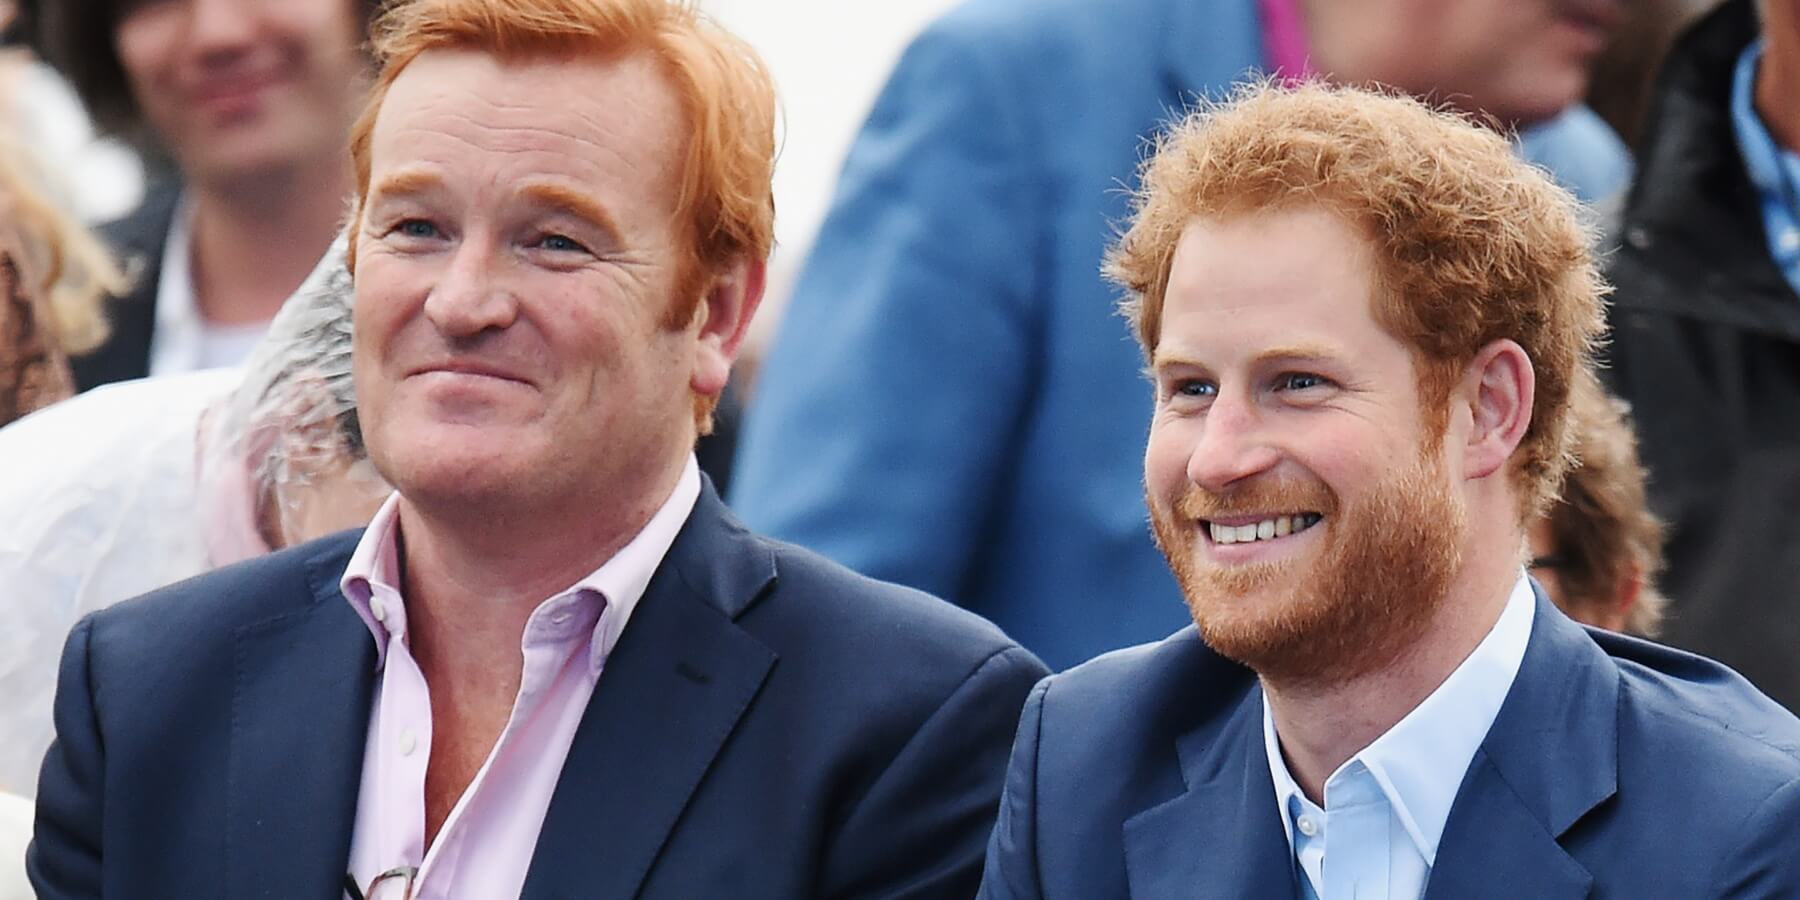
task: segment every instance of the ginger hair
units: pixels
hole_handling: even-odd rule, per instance
[[[372,52],[380,70],[365,107],[352,129],[350,143],[356,190],[351,217],[352,234],[359,228],[371,174],[371,133],[393,80],[418,56],[433,49],[474,49],[505,59],[649,53],[659,64],[680,98],[687,127],[676,214],[682,224],[685,255],[665,326],[682,328],[693,322],[714,275],[737,258],[767,259],[774,241],[773,171],[776,154],[776,94],[771,76],[753,48],[712,21],[689,0],[401,0],[383,13],[372,29]],[[695,422],[701,434],[709,433],[717,397],[695,395]],[[347,261],[355,271],[354,240]]]
[[[1532,420],[1513,459],[1521,523],[1546,508],[1571,461],[1568,413],[1571,382],[1589,367],[1604,330],[1601,281],[1576,200],[1541,171],[1517,159],[1507,138],[1452,112],[1437,110],[1407,96],[1314,82],[1295,85],[1250,84],[1223,102],[1203,104],[1161,135],[1141,170],[1128,226],[1106,257],[1105,274],[1129,293],[1122,306],[1147,357],[1155,351],[1174,250],[1185,227],[1194,220],[1217,220],[1273,209],[1318,206],[1343,217],[1369,239],[1377,267],[1373,314],[1380,326],[1411,349],[1421,397],[1437,431],[1445,425],[1450,393],[1481,347],[1508,338],[1523,347],[1537,375]]]

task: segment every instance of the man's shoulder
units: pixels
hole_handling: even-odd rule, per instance
[[[212,641],[221,641],[243,628],[278,621],[305,611],[321,600],[322,591],[335,595],[337,581],[361,532],[353,530],[226,566],[163,587],[92,614],[95,640],[104,639],[109,648],[135,649],[155,657],[192,652]]]
[[[1784,783],[1800,778],[1800,720],[1730,668],[1713,660],[1655,643],[1594,631],[1594,639],[1618,668],[1620,680],[1620,752],[1623,760],[1639,754],[1655,766],[1692,772],[1692,777],[1738,783]]]
[[[1102,765],[1109,754],[1118,759],[1135,758],[1137,754],[1164,752],[1179,736],[1219,731],[1239,710],[1256,685],[1255,673],[1208,648],[1192,625],[1162,640],[1107,653],[1052,677],[1043,688],[1040,737],[1044,752],[1071,759],[1078,770],[1090,763]]]
[[[981,658],[1018,647],[1000,628],[980,616],[920,590],[866,576],[806,548],[746,531],[746,538],[768,550],[774,560],[776,576],[770,595],[757,604],[750,618],[773,622],[777,627],[796,629],[821,638],[879,636],[882,654],[910,654],[952,652]]]

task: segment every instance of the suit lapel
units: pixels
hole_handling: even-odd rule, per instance
[[[288,615],[242,627],[236,633],[236,677],[233,685],[231,741],[227,774],[226,867],[229,896],[340,897],[355,816],[375,671],[374,643],[367,630],[339,592],[337,584],[357,536],[331,539],[306,565],[312,595]]]
[[[529,898],[622,898],[636,895],[682,811],[777,661],[775,653],[733,622],[775,577],[772,553],[732,520],[708,483],[688,521],[653,578],[606,665],[574,740],[544,822],[522,895]]]
[[[1537,589],[1535,618],[1527,651],[1511,691],[1465,777],[1447,822],[1425,896],[1429,900],[1529,897],[1554,900],[1588,897],[1593,877],[1558,842],[1571,827],[1617,792],[1617,667],[1580,627],[1568,620]]]
[[[1292,857],[1276,807],[1275,794],[1262,741],[1261,690],[1254,687],[1221,728],[1204,727],[1181,738],[1176,747],[1187,792],[1138,814],[1125,822],[1124,845],[1131,896],[1141,898],[1196,898],[1200,900],[1235,900],[1246,897],[1269,898],[1298,896]]]

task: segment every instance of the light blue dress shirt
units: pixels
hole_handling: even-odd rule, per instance
[[[1754,89],[1757,64],[1763,51],[1763,43],[1759,38],[1741,53],[1736,67],[1730,104],[1731,120],[1748,177],[1758,190],[1771,257],[1796,291],[1800,293],[1800,156],[1778,144],[1754,108]]]
[[[1498,620],[1481,642],[1435,691],[1385,733],[1337,769],[1326,781],[1324,809],[1308,800],[1286,768],[1266,694],[1264,698],[1265,747],[1286,835],[1301,872],[1302,891],[1309,900],[1416,900],[1423,895],[1448,816],[1465,773],[1498,714],[1522,663],[1535,615],[1535,597],[1522,571]]]

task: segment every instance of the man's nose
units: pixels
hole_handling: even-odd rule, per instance
[[[1222,393],[1207,411],[1201,426],[1201,434],[1189,457],[1186,473],[1193,485],[1215,493],[1225,493],[1241,480],[1266,472],[1278,462],[1279,455],[1266,439],[1266,425],[1260,412],[1248,399]]]
[[[444,336],[451,338],[472,338],[488,331],[499,331],[511,326],[516,318],[518,306],[516,297],[495,273],[495,264],[489,252],[476,241],[464,241],[456,250],[447,268],[432,288],[424,304],[425,315]]]
[[[188,15],[188,42],[193,51],[210,60],[239,52],[250,44],[258,26],[256,19],[261,14],[259,0],[189,0]]]

